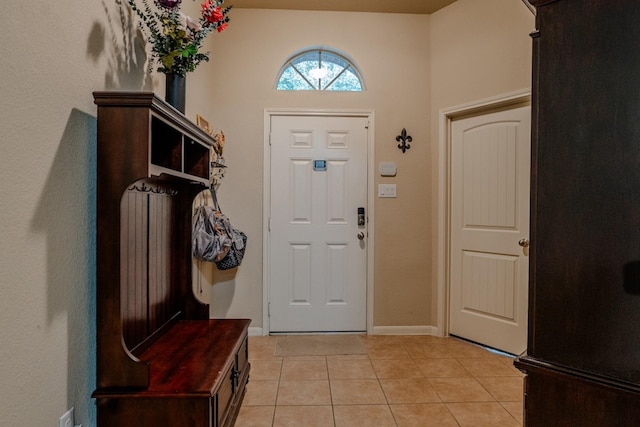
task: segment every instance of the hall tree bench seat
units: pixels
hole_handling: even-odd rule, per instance
[[[151,367],[150,386],[144,390],[124,392],[117,391],[96,393],[101,423],[106,426],[221,426],[232,425],[241,403],[249,372],[248,365],[247,332],[249,321],[224,320],[180,321],[140,356],[140,360],[149,363]]]
[[[209,307],[193,294],[191,241],[193,199],[209,185],[213,139],[182,114],[149,92],[94,92],[94,101],[98,105],[97,182],[97,388],[92,395],[96,400],[98,426],[103,427],[226,427],[234,424],[243,399],[250,370],[248,359],[248,319],[209,319]]]

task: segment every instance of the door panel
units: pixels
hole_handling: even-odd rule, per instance
[[[528,238],[529,223],[530,141],[530,107],[523,107],[453,121],[451,147],[451,234],[450,333],[512,353],[521,353],[526,347],[528,270],[527,247],[520,246],[519,241]]]
[[[292,116],[272,116],[271,123],[271,210],[269,246],[270,301],[270,332],[366,331],[366,240],[358,240],[358,232],[366,232],[366,226],[360,227],[357,223],[357,207],[367,207],[367,119],[358,117]]]

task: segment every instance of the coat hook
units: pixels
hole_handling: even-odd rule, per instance
[[[401,144],[398,144],[398,148],[402,150],[403,154],[407,150],[411,148],[409,142],[412,142],[412,138],[409,134],[408,136],[405,128],[403,128],[400,135],[396,136],[396,140],[397,142],[401,142]]]

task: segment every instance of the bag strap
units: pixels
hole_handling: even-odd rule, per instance
[[[221,212],[221,209],[217,199],[216,193],[215,189],[213,185],[210,185],[209,189],[212,197],[214,208],[216,210]]]

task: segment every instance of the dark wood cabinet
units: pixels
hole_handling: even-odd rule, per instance
[[[96,400],[99,426],[229,426],[233,424],[242,401],[250,370],[248,359],[248,328],[250,321],[246,319],[209,320],[209,306],[196,299],[192,289],[192,266],[191,243],[192,208],[194,197],[209,185],[211,137],[177,111],[151,93],[131,92],[96,92],[93,96],[98,107],[97,255],[97,388],[93,395]]]
[[[525,426],[631,426],[640,423],[640,241],[640,86],[637,81],[640,71],[640,2],[633,0],[529,0],[537,9],[536,30],[533,34],[532,157],[532,180],[529,327],[527,352],[516,360],[516,365],[527,374],[525,382]]]

